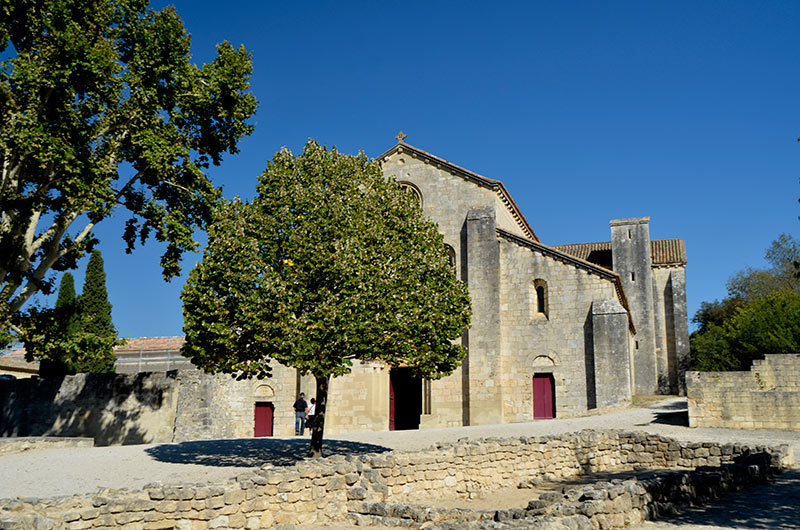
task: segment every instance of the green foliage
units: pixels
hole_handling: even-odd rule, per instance
[[[435,224],[426,219],[413,197],[401,190],[395,181],[384,179],[379,164],[363,155],[344,155],[309,141],[302,155],[296,156],[285,149],[276,154],[257,183],[257,197],[250,203],[236,200],[220,207],[211,227],[202,262],[191,272],[183,293],[186,342],[181,352],[206,371],[230,373],[240,378],[269,376],[272,360],[316,377],[318,389],[319,447],[324,416],[324,398],[319,389],[326,389],[328,378],[348,373],[354,360],[381,360],[392,366],[408,366],[419,376],[435,379],[451,373],[465,356],[465,348],[453,342],[469,324],[470,308],[467,287],[457,279],[445,246]]]
[[[769,293],[743,307],[726,327],[730,348],[742,362],[744,368],[748,367],[754,359],[762,358],[765,353],[800,353],[800,293],[789,289]]]
[[[80,329],[87,333],[101,337],[116,337],[116,330],[112,322],[111,313],[111,305],[108,300],[103,260],[100,251],[94,250],[91,255],[87,268],[82,295],[79,300]]]
[[[65,272],[62,276],[61,282],[59,288],[55,309],[60,312],[62,320],[65,335],[72,335],[78,331],[79,325],[77,314],[77,299],[74,286],[74,278],[71,273]]]
[[[238,141],[254,129],[248,122],[258,104],[250,92],[251,54],[224,42],[217,47],[217,57],[200,68],[190,63],[190,38],[173,7],[157,12],[148,8],[146,0],[44,0],[37,2],[0,2],[0,195],[0,335],[8,340],[11,321],[19,318],[22,307],[36,291],[50,292],[53,284],[47,272],[69,270],[97,243],[91,229],[121,207],[130,213],[124,235],[129,251],[152,236],[167,244],[160,263],[166,280],[179,273],[182,252],[198,248],[193,238],[194,228],[205,228],[220,194],[204,173],[211,163],[218,164],[224,152],[236,153]]]
[[[699,329],[690,336],[692,369],[706,371],[747,370],[754,359],[762,358],[764,354],[800,352],[800,336],[796,333],[800,322],[797,301],[800,296],[800,280],[796,277],[794,263],[800,260],[800,243],[790,235],[781,234],[766,251],[766,259],[771,266],[767,269],[757,269],[749,268],[732,276],[727,283],[729,296],[721,301],[704,302],[693,318]]]
[[[769,353],[800,353],[800,292],[788,289],[771,292],[738,308],[733,316],[720,325],[711,324],[705,332],[693,334],[691,341],[692,369],[704,371],[747,370],[754,359],[758,359]]]
[[[731,353],[727,334],[723,328],[712,323],[704,333],[693,333],[690,339],[690,345],[692,364],[691,369],[702,371],[733,371],[742,369],[742,364],[739,358]]]
[[[720,301],[716,300],[712,302],[702,302],[700,307],[692,319],[693,322],[698,325],[697,333],[704,334],[713,327],[720,327],[735,316],[737,310],[744,305],[744,301],[740,298],[726,298]]]
[[[789,288],[769,293],[738,308],[733,316],[721,325],[711,324],[705,332],[693,334],[691,340],[692,368],[696,370],[709,371],[744,370],[749,368],[753,360],[762,358],[766,353],[800,353],[800,293]]]
[[[117,333],[111,319],[111,305],[108,301],[102,255],[96,249],[92,254],[88,265],[82,295],[76,299],[73,276],[68,272],[63,275],[56,304],[54,309],[44,309],[32,308],[18,326],[25,331],[24,338],[28,360],[38,359],[40,363],[40,374],[44,376],[71,374],[83,372],[113,372],[115,360],[114,347],[125,342],[117,339]]]
[[[122,343],[113,336],[99,336],[80,330],[68,336],[64,331],[64,313],[56,309],[44,309],[32,308],[26,318],[25,337],[26,358],[29,362],[37,359],[40,363],[39,374],[44,377],[65,375],[86,372],[113,372],[115,360],[113,349],[116,345]]]

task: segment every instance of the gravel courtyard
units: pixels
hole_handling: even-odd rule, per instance
[[[169,483],[218,481],[237,475],[249,467],[267,464],[289,465],[301,459],[307,450],[310,438],[306,437],[222,440],[128,446],[39,450],[0,455],[0,498],[19,497],[47,497],[97,492],[101,488],[118,488],[138,489],[151,482]],[[686,399],[674,397],[655,401],[651,404],[591,416],[513,424],[410,431],[358,433],[329,437],[325,442],[326,454],[353,454],[394,450],[414,450],[426,448],[438,442],[451,442],[462,438],[507,437],[556,434],[587,429],[613,429],[640,430],[665,435],[684,441],[744,442],[759,444],[787,443],[793,447],[796,461],[800,462],[800,433],[717,429],[693,429],[686,427]],[[786,474],[784,480],[790,487],[781,491],[794,498],[793,505],[799,505],[800,478],[793,474]],[[701,526],[691,526],[692,522],[684,521],[678,526],[665,526],[672,523],[647,523],[642,529],[679,528],[740,528],[733,525],[721,527],[709,526],[710,521]],[[785,528],[781,525],[764,526],[750,524],[741,528]],[[786,528],[800,528],[799,518],[797,524]]]

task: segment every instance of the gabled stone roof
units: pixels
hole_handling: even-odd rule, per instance
[[[561,251],[603,267],[612,270],[612,242],[585,243],[561,245],[556,245],[552,247]],[[651,240],[651,252],[652,266],[657,267],[686,265],[687,261],[684,241],[680,239],[669,239],[665,240]]]
[[[406,143],[400,140],[397,144],[376,158],[381,162],[394,153],[410,152],[415,157],[437,166],[442,167],[451,173],[472,182],[495,191],[500,199],[509,211],[522,231],[529,239],[539,242],[538,237],[519,209],[503,183],[499,180],[488,178],[468,170],[439,157]]]

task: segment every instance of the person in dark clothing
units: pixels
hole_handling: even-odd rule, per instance
[[[295,412],[295,435],[304,435],[305,423],[308,412],[308,406],[305,400],[305,395],[302,391],[293,405]]]

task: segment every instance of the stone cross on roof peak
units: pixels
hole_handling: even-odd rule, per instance
[[[408,136],[401,131],[400,131],[396,137],[398,141],[398,143],[403,143],[403,140]]]

